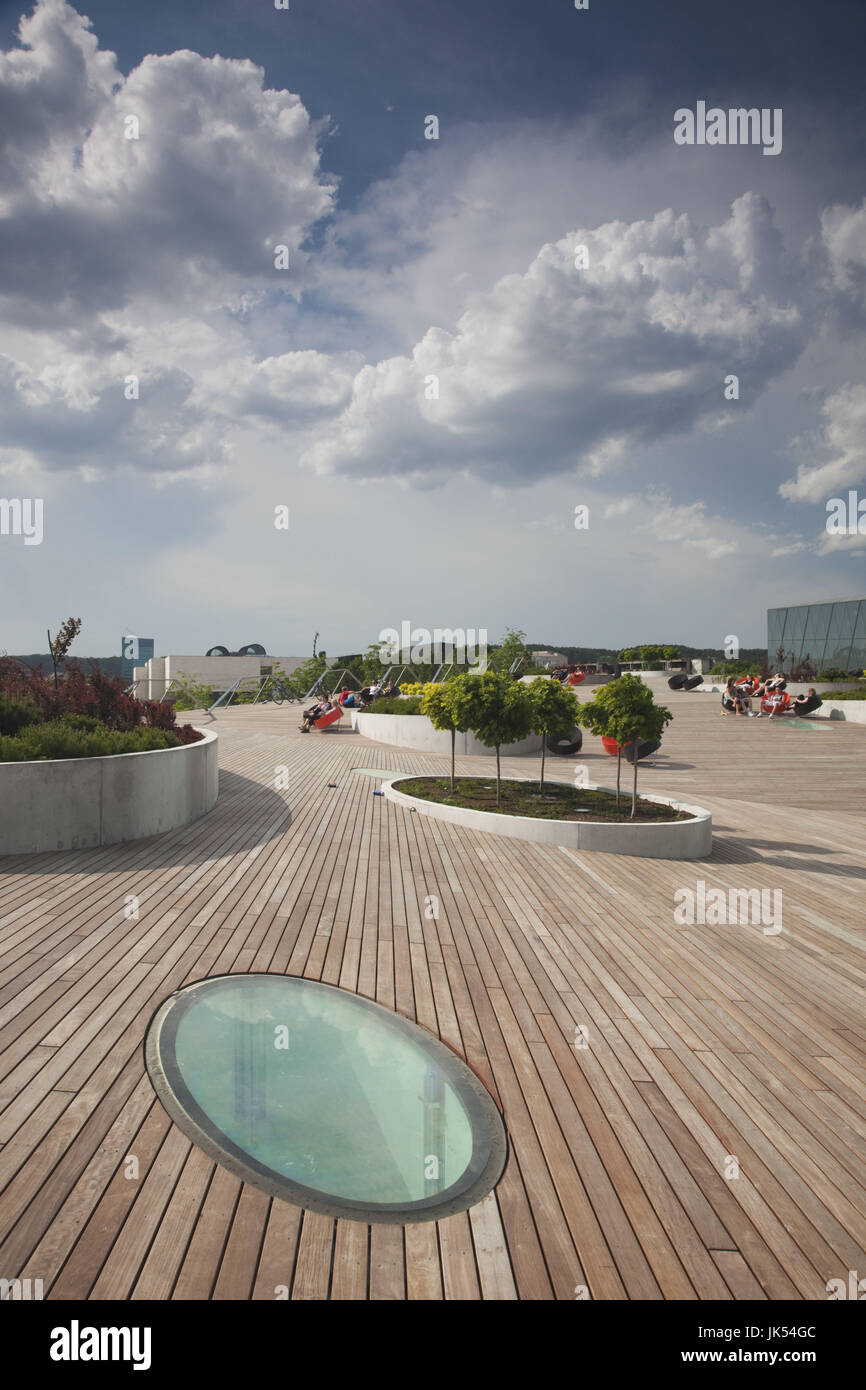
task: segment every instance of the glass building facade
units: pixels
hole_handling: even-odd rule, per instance
[[[787,659],[790,653],[797,660],[810,659],[818,671],[830,667],[859,672],[866,669],[866,597],[862,598],[793,606],[768,610],[768,660],[771,665],[775,663],[778,649],[783,648]]]

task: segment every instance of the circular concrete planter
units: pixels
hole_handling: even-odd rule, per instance
[[[352,728],[366,738],[392,746],[409,748],[425,752],[451,754],[451,733],[437,731],[427,717],[422,715],[387,715],[351,710]],[[501,757],[540,755],[542,747],[542,736],[534,736],[500,747]],[[494,750],[483,744],[470,733],[457,733],[455,747],[456,755],[473,755],[494,756]]]
[[[383,781],[382,788],[386,798],[420,813],[471,829],[551,845],[558,845],[577,850],[602,852],[647,858],[692,859],[707,857],[712,851],[712,814],[703,808],[664,797],[642,793],[643,799],[691,813],[694,819],[680,822],[613,824],[553,820],[507,815],[445,805],[410,796],[399,790],[399,783],[414,779],[419,774]],[[610,791],[615,789],[589,784],[592,789]]]
[[[173,748],[100,757],[9,763],[0,763],[0,854],[5,855],[87,848],[143,838],[183,826],[210,812],[218,797],[218,745],[216,732],[206,730],[201,741]]]

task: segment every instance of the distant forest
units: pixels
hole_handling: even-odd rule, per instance
[[[593,663],[610,664],[616,662],[620,651],[628,649],[628,643],[616,649],[576,647],[565,644],[527,642],[527,646],[531,651],[548,650],[563,654],[571,664]],[[671,646],[677,646],[683,658],[702,658],[711,662],[726,660],[723,649],[700,649],[681,644],[670,643]],[[760,665],[767,660],[767,648],[741,648],[738,661]],[[631,645],[636,647],[644,644],[636,643]]]
[[[617,661],[619,651],[626,648],[580,647],[561,643],[527,642],[529,651],[546,650],[562,653],[570,664],[589,663],[611,664]],[[88,674],[96,663],[104,674],[111,676],[123,675],[122,658],[115,656],[81,658],[70,656],[69,660],[74,661]],[[703,658],[711,662],[722,661],[725,657],[723,649],[702,649],[671,643],[678,647],[683,658]],[[41,667],[48,674],[52,669],[51,654],[26,654],[16,658],[34,669]],[[738,659],[743,662],[760,665],[767,660],[767,648],[742,648]],[[350,665],[353,657],[339,657],[338,665]]]

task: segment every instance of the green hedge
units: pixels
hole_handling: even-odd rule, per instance
[[[32,703],[7,698],[0,695],[0,735],[15,737],[23,727],[38,722],[41,716],[37,708]]]
[[[94,757],[134,752],[145,752],[181,746],[182,741],[178,736],[167,731],[143,726],[127,733],[97,724],[97,728],[76,727],[75,720],[91,722],[87,716],[68,716],[61,720],[26,725],[16,737],[0,736],[0,762],[34,761]]]
[[[409,715],[421,715],[422,697],[401,697],[392,699],[384,698],[376,700],[365,713]]]
[[[832,690],[821,692],[821,699],[826,700],[842,701],[847,700],[866,700],[866,689],[861,689],[857,690]]]

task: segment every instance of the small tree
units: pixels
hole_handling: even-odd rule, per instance
[[[54,673],[54,687],[58,689],[58,666],[65,658],[72,643],[81,630],[82,622],[81,618],[75,619],[70,617],[64,622],[53,641],[49,629],[47,635]]]
[[[611,712],[604,695],[615,682],[611,682],[599,689],[594,699],[584,704],[576,704],[575,719],[579,726],[589,728],[597,737],[607,737],[610,733],[610,724]],[[616,772],[616,805],[620,800],[621,762],[622,749],[618,745]],[[619,679],[627,679],[626,675]]]
[[[429,718],[435,730],[451,732],[451,793],[455,792],[455,755],[456,731],[465,732],[469,726],[464,721],[467,715],[467,707],[456,698],[460,683],[456,680],[446,684],[436,685],[429,684],[425,689],[421,705],[421,713]]]
[[[503,673],[508,673],[515,661],[521,658],[529,660],[529,654],[525,645],[526,633],[521,630],[507,628],[505,634],[492,655],[489,664],[492,671]]]
[[[673,716],[668,708],[655,705],[652,691],[635,674],[628,673],[601,688],[595,702],[579,707],[582,716],[595,705],[606,713],[597,721],[603,725],[606,735],[616,738],[619,747],[618,758],[617,789],[619,793],[620,756],[623,747],[631,742],[634,746],[633,758],[634,770],[631,819],[636,816],[639,740],[644,739],[658,740]],[[590,718],[597,718],[597,710]]]
[[[497,807],[501,806],[500,746],[528,737],[532,726],[532,707],[526,686],[519,682],[514,682],[504,673],[488,671],[482,674],[465,674],[452,683],[455,717],[459,722],[456,727],[471,730],[483,744],[496,749]]]
[[[576,722],[576,710],[577,702],[572,692],[557,681],[549,678],[537,678],[527,686],[531,707],[533,732],[542,736],[542,757],[539,790],[543,795],[545,764],[546,742],[547,736],[562,737],[570,734]]]

